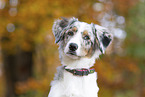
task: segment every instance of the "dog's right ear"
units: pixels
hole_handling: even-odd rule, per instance
[[[67,30],[68,26],[69,26],[74,23],[74,22],[78,20],[79,19],[73,18],[68,19],[63,17],[62,18],[61,20],[59,19],[54,22],[52,30],[53,30],[53,33],[55,37],[55,43],[57,43],[63,39],[64,38],[65,30]]]
[[[62,20],[59,19],[54,22],[52,30],[55,37],[55,43],[58,43],[61,39],[62,37],[63,39],[63,34],[62,30],[68,25],[68,19],[66,18],[62,18]]]

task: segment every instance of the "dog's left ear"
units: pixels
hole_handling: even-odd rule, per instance
[[[96,43],[98,44],[100,51],[104,54],[106,49],[109,45],[111,42],[113,38],[113,35],[110,33],[109,32],[107,28],[94,24],[92,24],[93,28],[93,32],[96,38]]]
[[[72,24],[79,19],[74,18],[70,18],[70,19],[62,17],[62,19],[59,19],[55,21],[52,28],[54,36],[55,36],[55,43],[57,43],[63,39],[64,37],[65,32],[71,24]]]

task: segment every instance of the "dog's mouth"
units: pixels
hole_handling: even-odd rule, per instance
[[[67,52],[67,54],[76,56],[76,52],[74,51],[71,51]]]
[[[67,56],[73,59],[77,59],[81,57],[80,56],[79,57],[75,51],[70,51],[66,53]]]

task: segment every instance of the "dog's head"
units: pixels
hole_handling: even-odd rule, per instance
[[[103,27],[92,23],[93,24],[86,24],[88,23],[77,21],[79,20],[75,18],[71,18],[69,19],[64,18],[61,20],[57,20],[54,22],[53,29],[53,33],[55,37],[55,42],[59,44],[60,45],[60,49],[64,52],[64,54],[74,59],[80,58],[81,57],[92,56],[97,49],[98,52],[98,50],[102,53],[104,53],[106,48],[107,48],[110,43],[112,39],[112,35],[109,33],[107,29]]]

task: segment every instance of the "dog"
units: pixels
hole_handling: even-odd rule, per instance
[[[55,75],[54,79],[51,83],[51,88],[48,97],[98,97],[98,93],[99,89],[97,85],[97,74],[94,69],[90,69],[94,64],[96,59],[98,59],[100,55],[105,53],[105,49],[108,47],[111,42],[113,38],[113,36],[109,33],[107,28],[92,23],[90,24],[83,22],[79,21],[78,19],[73,17],[74,18],[65,18],[59,19],[55,21],[52,28],[54,36],[55,36],[55,41],[59,46],[59,57],[61,61],[62,66],[57,67],[57,72]]]

